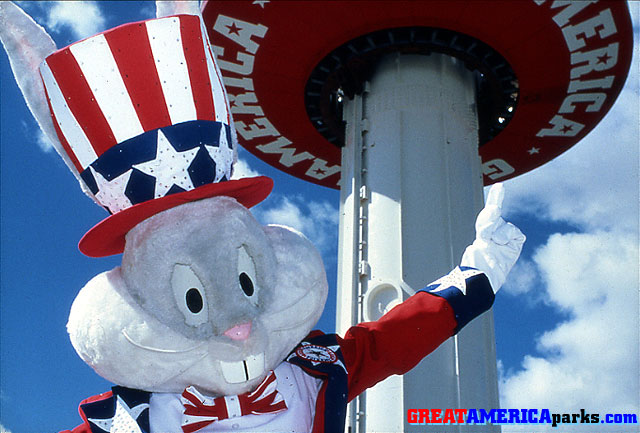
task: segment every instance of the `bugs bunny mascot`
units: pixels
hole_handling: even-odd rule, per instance
[[[520,254],[525,236],[501,218],[502,187],[494,187],[476,223],[477,238],[465,252],[459,267],[419,292],[375,322],[358,324],[341,337],[311,330],[321,314],[327,294],[327,283],[320,255],[305,237],[287,227],[259,225],[247,208],[265,199],[273,184],[265,177],[230,180],[237,142],[224,89],[196,4],[189,2],[158,2],[156,19],[124,25],[58,50],[46,32],[12,2],[0,2],[0,30],[16,79],[35,118],[79,181],[84,192],[112,214],[88,232],[80,242],[80,250],[91,257],[123,253],[121,266],[96,276],[80,291],[71,309],[68,325],[70,339],[79,356],[99,374],[116,385],[108,392],[81,402],[82,423],[73,433],[124,432],[170,433],[207,432],[343,432],[347,401],[391,374],[402,374],[475,317],[491,307],[496,292]]]

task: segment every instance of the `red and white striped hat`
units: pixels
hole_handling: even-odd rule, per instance
[[[88,256],[99,257],[123,252],[125,234],[138,223],[157,213],[183,203],[219,195],[231,196],[247,207],[257,204],[270,194],[273,183],[269,177],[259,177],[230,180],[237,145],[226,94],[200,16],[179,15],[123,25],[73,44],[47,57],[40,69],[57,134],[65,151],[98,201],[112,214],[86,233],[78,246]]]

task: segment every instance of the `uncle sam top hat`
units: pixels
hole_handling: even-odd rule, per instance
[[[40,69],[55,130],[64,150],[98,203],[112,214],[87,232],[78,245],[87,256],[100,257],[123,252],[126,233],[137,224],[152,215],[187,202],[220,195],[234,197],[247,208],[257,204],[269,195],[274,181],[264,176],[230,180],[237,147],[228,101],[201,18],[194,15],[178,15],[126,24],[77,42],[46,57]]]

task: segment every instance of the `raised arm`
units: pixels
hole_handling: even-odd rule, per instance
[[[401,374],[407,372],[448,338],[456,333],[473,319],[489,309],[492,305],[497,291],[502,285],[521,252],[525,237],[513,224],[505,222],[501,215],[504,193],[503,184],[497,184],[490,190],[486,205],[476,219],[476,239],[464,252],[460,265],[446,275],[430,284],[374,322],[361,323],[349,329],[341,341],[341,348],[349,374],[349,399],[353,398],[368,388],[392,374]]]

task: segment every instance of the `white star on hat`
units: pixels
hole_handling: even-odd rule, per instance
[[[460,267],[457,267],[448,274],[432,283],[428,286],[440,286],[434,289],[428,291],[432,293],[436,293],[447,289],[451,287],[454,287],[458,289],[466,296],[466,279],[483,273],[481,271],[474,269],[470,269],[462,271]]]
[[[194,187],[188,172],[188,168],[199,150],[199,148],[192,149],[180,152],[176,151],[161,130],[158,130],[156,159],[134,165],[133,167],[148,175],[155,177],[156,181],[154,198],[159,198],[165,196],[172,186],[176,185],[187,191],[194,189]]]
[[[217,147],[209,145],[204,145],[209,154],[216,164],[216,174],[214,182],[219,182],[225,174],[228,180],[231,176],[231,170],[233,159],[233,150],[229,147],[225,129],[223,126],[220,130],[219,144]]]
[[[115,433],[143,433],[136,420],[145,409],[149,408],[149,404],[146,403],[138,405],[132,408],[129,407],[120,396],[117,396],[115,415],[111,418],[103,419],[95,419],[89,418],[88,420],[106,432]]]
[[[98,187],[98,191],[95,195],[96,199],[113,213],[118,212],[133,205],[125,194],[126,187],[131,175],[132,171],[131,169],[110,181],[106,179],[91,166],[89,166],[91,172],[95,180]]]

